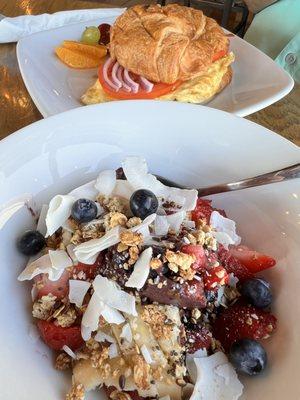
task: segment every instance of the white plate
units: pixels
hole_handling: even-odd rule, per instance
[[[142,155],[146,158],[152,171],[180,183],[196,187],[250,176],[299,162],[300,158],[300,149],[281,137],[249,121],[210,108],[169,102],[126,102],[122,101],[75,110],[46,119],[29,126],[0,142],[0,205],[23,193],[33,193],[38,207],[57,193],[65,193],[77,186],[94,178],[99,170],[118,166],[125,155]],[[300,277],[299,261],[300,257],[300,179],[266,186],[214,196],[215,205],[226,209],[229,215],[237,221],[239,233],[246,244],[274,256],[278,261],[277,267],[266,273],[274,287],[274,309],[279,320],[278,332],[266,343],[269,352],[270,368],[264,376],[246,380],[245,400],[280,400],[284,398],[294,400],[299,399],[300,317],[299,297]],[[25,208],[14,216],[0,232],[1,273],[0,294],[1,313],[0,336],[1,347],[0,370],[1,400],[61,400],[70,383],[70,377],[53,370],[51,353],[42,343],[34,344],[28,335],[28,328],[31,321],[30,286],[15,280],[26,262],[15,250],[15,240],[20,233],[32,226],[32,217]],[[98,399],[99,395],[88,397]]]
[[[87,22],[75,24],[34,34],[19,40],[17,48],[17,55],[22,76],[29,92],[39,111],[46,117],[81,106],[80,97],[97,78],[97,73],[96,69],[82,71],[69,68],[62,63],[54,54],[54,48],[61,44],[63,40],[78,40],[87,25],[97,25],[103,22],[113,23],[114,18],[105,18]],[[233,79],[230,85],[206,105],[210,107],[220,109],[241,116],[245,116],[255,112],[277,101],[289,93],[293,86],[293,79],[271,59],[257,49],[235,35],[231,40],[231,49],[235,54],[236,60],[233,66]]]

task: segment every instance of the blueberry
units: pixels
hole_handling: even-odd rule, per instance
[[[255,340],[249,339],[242,339],[233,343],[230,350],[229,358],[234,367],[240,372],[250,375],[255,375],[259,373],[264,370],[267,364],[267,355],[265,350],[261,344]]]
[[[265,308],[271,305],[272,300],[272,296],[269,282],[259,278],[254,278],[248,280],[244,282],[241,288],[241,294],[253,305],[259,308]]]
[[[155,195],[150,191],[145,189],[142,189],[135,191],[132,195],[130,199],[130,207],[132,212],[134,216],[139,217],[143,219],[152,214],[156,212],[158,207],[158,201]]]
[[[97,207],[95,202],[91,200],[87,199],[78,199],[73,205],[72,207],[71,214],[74,219],[78,222],[81,223],[89,222],[96,218],[97,214]]]
[[[46,243],[44,236],[38,231],[34,230],[28,230],[30,231],[26,231],[23,235],[18,238],[17,243],[17,247],[19,251],[23,254],[27,256],[32,256],[37,254],[38,253],[45,247]]]

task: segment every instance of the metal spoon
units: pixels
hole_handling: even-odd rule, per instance
[[[282,169],[267,173],[254,177],[234,182],[226,183],[208,187],[205,187],[197,189],[199,196],[203,196],[237,190],[269,184],[283,181],[300,177],[300,163],[293,165]],[[184,189],[185,187],[163,177],[156,175],[159,181],[168,186],[180,188]]]

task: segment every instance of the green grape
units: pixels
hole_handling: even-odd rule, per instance
[[[81,42],[92,45],[98,44],[98,43],[100,39],[100,32],[98,28],[94,26],[89,26],[91,27],[86,27],[81,37]]]

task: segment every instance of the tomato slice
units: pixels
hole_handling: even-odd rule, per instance
[[[100,65],[98,73],[99,80],[104,91],[111,97],[117,99],[123,100],[144,99],[154,99],[160,97],[169,93],[173,91],[180,86],[182,82],[178,81],[172,84],[159,83],[155,83],[153,88],[151,92],[149,93],[145,90],[140,87],[138,93],[133,93],[129,92],[129,93],[121,89],[117,93],[108,85],[104,79],[103,74],[103,65]],[[112,66],[108,71],[108,74],[110,75]],[[132,77],[135,78],[134,74],[132,74]]]
[[[117,92],[112,89],[106,82],[103,75],[103,64],[99,68],[98,73],[98,77],[102,87],[105,92],[111,97],[115,99],[123,100],[138,99],[154,99],[160,97],[169,93],[177,89],[182,83],[181,81],[177,81],[173,84],[159,83],[154,83],[154,86],[151,92],[148,92],[140,87],[138,93],[129,93],[122,89]],[[227,50],[221,50],[214,55],[212,61],[214,62],[223,57],[227,54]],[[113,65],[111,65],[108,71],[108,75],[110,76]],[[131,74],[135,81],[138,76],[132,73]]]

